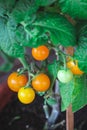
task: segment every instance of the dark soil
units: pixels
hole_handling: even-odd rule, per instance
[[[43,130],[43,128],[45,124],[46,120],[45,115],[43,109],[43,98],[39,96],[37,96],[35,101],[29,105],[24,105],[19,102],[17,98],[17,97],[16,93],[12,98],[12,99],[4,108],[0,113],[0,130],[8,130],[6,129],[11,130]],[[87,128],[87,106],[83,108],[74,114],[75,116],[75,127],[76,129],[74,130],[86,130]],[[65,120],[65,112],[61,112],[56,122],[58,123],[64,120]],[[56,130],[65,130],[65,123],[64,125],[60,125]]]
[[[16,97],[16,95],[15,95],[12,100],[12,101],[7,104],[0,114],[0,130],[8,130],[6,129],[11,130],[43,130],[43,128],[45,124],[46,120],[45,115],[43,109],[43,98],[39,96],[37,96],[35,101],[32,104],[28,105],[24,105],[20,103]],[[61,113],[58,118],[57,122],[59,122],[63,120],[64,120],[65,116],[65,115]],[[65,130],[65,126],[61,126],[61,125],[58,127],[59,129],[60,130]],[[55,129],[57,130],[58,130],[58,129]]]

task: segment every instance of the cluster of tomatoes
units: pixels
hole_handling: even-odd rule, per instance
[[[11,73],[8,77],[8,87],[13,91],[18,93],[18,97],[19,101],[25,104],[29,104],[29,103],[33,102],[33,101],[35,98],[35,93],[38,92],[45,92],[50,88],[51,84],[50,78],[49,78],[47,74],[43,73],[40,73],[34,76],[31,81],[29,85],[26,83],[30,82],[27,80],[29,80],[27,75],[23,74],[19,74],[18,72],[15,72]],[[70,60],[66,62],[67,69],[62,69],[58,71],[57,76],[58,80],[63,83],[67,83],[71,81],[73,77],[73,75],[80,75],[84,73],[79,69],[77,61]],[[41,46],[40,46],[36,48],[32,48],[32,55],[35,60],[42,61],[48,58],[49,54],[49,50],[47,46],[43,45]]]
[[[20,74],[22,75],[18,74],[18,72],[14,72],[10,74],[8,78],[8,86],[12,91],[17,92],[18,92],[18,98],[20,101],[21,102],[25,104],[31,103],[35,98],[35,91],[38,92],[43,92],[48,90],[50,86],[50,80],[48,76],[46,74],[42,73],[41,73],[34,77],[36,78],[32,79],[31,86],[27,86],[28,79],[26,75],[22,74]]]
[[[13,91],[18,93],[18,97],[19,101],[25,104],[29,104],[29,103],[33,102],[33,101],[35,98],[35,93],[38,92],[43,92],[47,91],[50,87],[50,79],[47,74],[43,73],[39,73],[39,74],[34,76],[32,79],[30,86],[27,85],[28,81],[29,83],[28,79],[29,80],[27,75],[23,74],[19,74],[18,72],[15,72],[11,73],[8,77],[7,84],[8,82],[8,87]],[[34,58],[39,61],[45,60],[48,57],[49,53],[49,49],[45,46],[40,46],[37,48],[33,48],[32,50],[32,54],[33,58]]]

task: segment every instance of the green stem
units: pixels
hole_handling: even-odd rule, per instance
[[[45,95],[44,94],[44,99],[48,98],[48,97],[52,96],[53,92],[53,88],[55,81],[55,79],[53,79],[51,83],[51,85],[49,89]]]
[[[66,56],[68,56],[64,53],[58,48],[53,47],[54,51],[55,50],[57,58],[57,60],[59,60],[58,57],[59,59],[59,54],[62,56],[64,64],[64,67],[65,71],[67,67],[66,66]]]
[[[60,52],[59,52],[63,59],[64,65],[64,67],[65,71],[67,67],[66,66],[66,55],[64,53]]]
[[[19,60],[22,64],[25,69],[29,69],[29,66],[26,60],[25,61],[25,57],[22,57],[18,58]]]

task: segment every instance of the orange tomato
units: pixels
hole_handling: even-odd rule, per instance
[[[82,75],[84,72],[80,70],[80,68],[78,66],[78,62],[76,61],[71,60],[67,62],[67,67],[71,70],[73,74],[78,75]]]
[[[41,61],[46,59],[49,55],[49,50],[46,46],[42,45],[43,46],[40,46],[36,48],[32,48],[32,54],[33,58],[37,60],[41,60]]]
[[[22,74],[20,75],[19,76],[17,72],[14,72],[9,75],[7,80],[8,86],[12,91],[17,92],[18,92],[18,91],[21,87],[25,86],[28,80],[26,75]]]
[[[50,80],[48,76],[46,74],[42,73],[38,75],[32,80],[32,86],[35,90],[39,92],[43,92],[48,90],[50,86]]]
[[[18,94],[18,98],[20,102],[24,104],[28,104],[32,102],[33,102],[33,101],[35,98],[35,91],[31,88],[25,88],[23,87],[19,89]]]

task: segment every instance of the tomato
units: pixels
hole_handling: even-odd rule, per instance
[[[28,80],[26,75],[22,74],[20,75],[16,72],[14,72],[9,75],[7,80],[8,86],[12,91],[17,92],[18,92],[18,91],[21,87],[25,86]]]
[[[71,81],[73,77],[73,75],[71,71],[69,70],[59,70],[57,76],[60,82],[65,83],[67,83]]]
[[[42,73],[38,75],[32,80],[32,86],[35,90],[39,92],[43,92],[48,90],[50,86],[50,80],[48,76],[46,74]]]
[[[78,66],[78,62],[76,61],[71,60],[67,62],[67,67],[71,70],[73,74],[78,75],[82,75],[84,72],[80,70],[80,68]]]
[[[37,60],[41,60],[41,61],[46,59],[49,55],[49,50],[46,46],[42,45],[43,46],[40,46],[36,48],[32,48],[32,54],[33,58]]]
[[[32,102],[33,102],[33,101],[35,98],[35,91],[31,88],[30,87],[26,88],[23,87],[19,89],[18,94],[18,98],[20,102],[24,104],[28,104]]]

